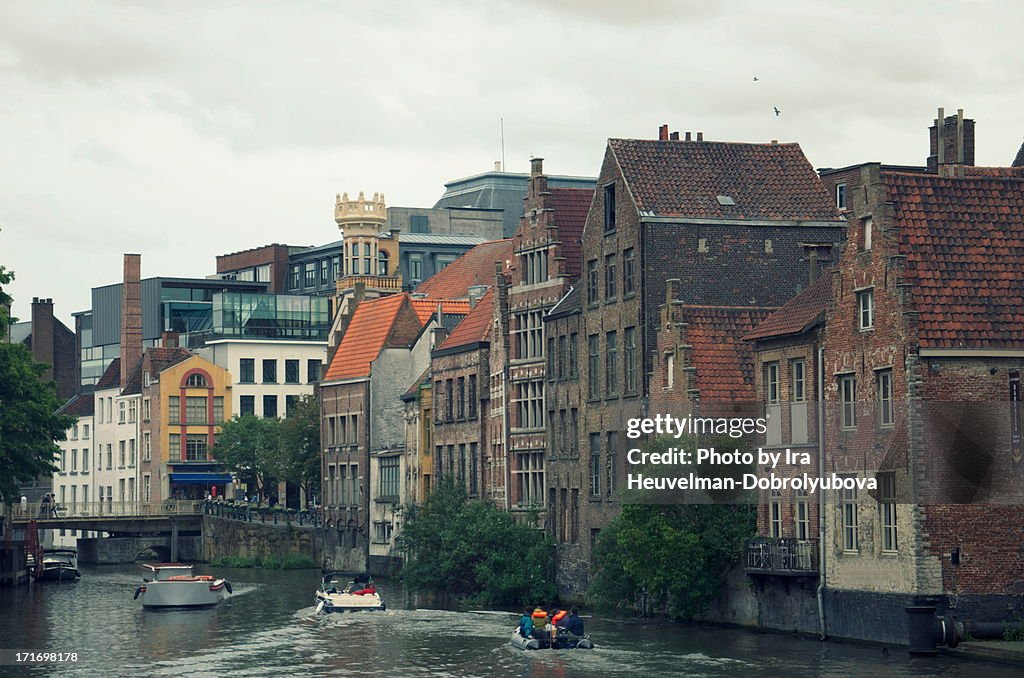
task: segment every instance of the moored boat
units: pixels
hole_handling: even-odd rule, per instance
[[[325,613],[364,610],[385,610],[386,606],[377,592],[373,579],[369,574],[359,574],[350,580],[347,575],[337,572],[330,572],[323,575],[321,586],[315,594],[314,601],[316,605],[316,611]]]
[[[232,591],[230,583],[226,579],[205,575],[193,575],[192,565],[174,564],[147,564],[141,566],[153,574],[152,578],[144,578],[144,584],[135,590],[134,599],[142,598],[143,607],[198,607],[216,605],[228,596]]]
[[[44,549],[40,563],[36,573],[37,580],[44,581],[72,581],[81,576],[77,566],[77,550],[73,548],[54,548],[52,549]]]
[[[525,639],[520,633],[517,626],[512,632],[510,643],[515,647],[524,650],[557,649],[594,649],[594,644],[587,636],[579,637],[560,631],[553,642],[548,634],[544,633],[541,637],[533,636]]]

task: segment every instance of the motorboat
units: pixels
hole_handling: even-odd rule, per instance
[[[77,562],[77,550],[73,548],[54,548],[52,549],[44,549],[39,567],[36,575],[38,581],[72,581],[80,577]]]
[[[338,572],[330,572],[323,575],[321,586],[315,594],[316,613],[322,612],[326,613],[365,610],[386,610],[386,605],[381,599],[372,578],[368,573],[358,574],[351,578],[346,574]]]
[[[510,644],[521,650],[562,649],[594,649],[594,643],[586,636],[580,637],[569,634],[560,629],[553,641],[548,634],[544,633],[539,637],[534,636],[528,638],[521,636],[518,626],[512,630]]]
[[[146,563],[141,566],[153,576],[143,578],[144,584],[136,589],[134,599],[142,598],[143,608],[172,607],[199,607],[216,605],[226,598],[232,592],[231,585],[226,579],[205,575],[195,575],[191,565],[169,563],[157,564]]]

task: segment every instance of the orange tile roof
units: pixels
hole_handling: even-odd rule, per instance
[[[554,221],[558,231],[558,237],[561,242],[560,253],[565,260],[567,278],[574,279],[580,275],[582,258],[581,252],[582,234],[594,193],[594,189],[549,189],[550,193],[549,203],[554,209]]]
[[[440,302],[443,314],[460,315],[467,315],[470,311],[469,300],[460,300],[420,298],[413,298],[411,301],[412,307],[420,321],[421,325],[426,324],[435,313]]]
[[[819,278],[759,324],[755,329],[743,338],[748,341],[801,334],[811,328],[819,319],[823,318],[831,298],[833,277],[831,271],[824,271]]]
[[[370,376],[370,363],[378,357],[394,325],[400,310],[408,301],[408,295],[403,293],[359,302],[324,378],[325,382],[350,378]]]
[[[721,403],[755,400],[753,369],[753,345],[741,339],[768,316],[775,308],[740,307],[683,306],[683,322],[687,323],[686,341],[691,347],[690,359],[694,372],[695,388],[699,389],[701,400],[710,403]]]
[[[479,244],[466,252],[445,268],[418,285],[415,291],[435,299],[468,299],[468,287],[475,285],[490,285],[494,283],[496,262],[507,262],[511,260],[513,253],[512,239],[503,239]]]
[[[490,330],[493,319],[495,295],[492,286],[477,303],[469,313],[456,327],[453,331],[436,350],[442,350],[466,346],[485,341],[489,338]]]

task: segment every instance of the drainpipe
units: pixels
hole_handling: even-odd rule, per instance
[[[825,587],[825,545],[824,492],[819,490],[818,496],[819,560],[819,583],[817,589],[817,601],[820,631],[820,636],[822,640],[827,638],[826,624],[823,601],[823,594]],[[824,387],[824,348],[819,345],[818,352],[818,457],[819,476],[823,473],[825,456],[824,452],[825,438],[824,416],[825,412]]]
[[[510,372],[508,362],[508,346],[506,345],[504,365],[502,371],[503,382],[502,387],[503,398],[502,447],[504,459],[505,481],[505,511],[511,513],[511,465],[512,455],[509,446],[510,439],[509,430],[510,385],[509,380]]]

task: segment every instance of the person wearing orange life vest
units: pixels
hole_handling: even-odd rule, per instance
[[[536,607],[531,615],[534,625],[534,629],[533,633],[535,638],[541,639],[545,639],[545,628],[548,623],[548,615],[546,611],[539,607]]]

